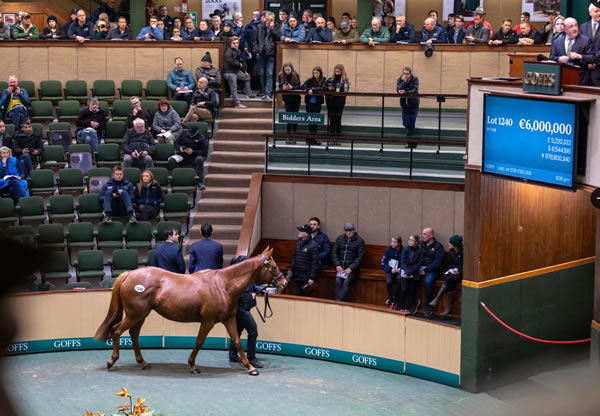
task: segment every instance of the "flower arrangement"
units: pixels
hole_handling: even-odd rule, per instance
[[[121,391],[113,394],[124,397],[125,402],[124,405],[117,406],[118,414],[109,413],[105,413],[97,412],[97,416],[122,416],[122,415],[129,416],[153,416],[153,411],[148,411],[149,407],[143,403],[147,400],[139,397],[138,397],[135,406],[133,403],[133,399],[132,397],[125,388],[121,388]],[[96,416],[95,414],[86,410],[85,412],[86,416]],[[154,416],[160,416],[159,414]]]

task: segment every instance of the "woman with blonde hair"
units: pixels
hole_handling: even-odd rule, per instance
[[[283,64],[282,70],[277,77],[276,88],[281,91],[287,91],[300,89],[301,84],[299,76],[291,63],[288,62]],[[299,94],[283,94],[282,97],[285,107],[285,112],[298,112],[301,104],[301,98]],[[295,133],[297,129],[297,124],[289,123],[287,125],[287,133]]]
[[[3,145],[0,149],[0,189],[6,189],[13,200],[16,206],[20,197],[28,197],[29,195],[27,188],[27,181],[23,179],[24,175],[23,169],[20,161],[13,157],[11,149]]]
[[[334,68],[333,76],[327,80],[327,90],[331,92],[335,92],[337,95],[327,95],[326,100],[329,122],[329,134],[341,134],[342,130],[342,125],[341,123],[342,115],[346,102],[346,97],[345,93],[349,91],[349,81],[344,66],[341,64],[337,64]]]
[[[139,182],[135,188],[134,195],[134,201],[137,206],[138,218],[143,221],[148,221],[158,217],[160,205],[163,201],[163,193],[160,185],[154,178],[153,173],[149,170],[144,170],[141,174]]]

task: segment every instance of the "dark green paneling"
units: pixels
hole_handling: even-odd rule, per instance
[[[552,368],[556,360],[567,357],[587,345],[549,345],[528,340],[513,333],[500,325],[478,303],[483,301],[489,309],[507,324],[515,329],[533,337],[551,340],[567,340],[589,338],[593,303],[594,264],[590,263],[541,275],[479,289],[463,286],[462,295],[461,384],[465,390],[473,392],[484,391],[512,380],[524,377],[548,368]]]
[[[358,31],[360,35],[366,28],[370,26],[371,19],[373,15],[372,2],[363,0],[356,0],[357,4]]]
[[[567,13],[562,15],[568,16],[573,17],[577,19],[580,25],[586,21],[590,19],[589,13],[589,9],[590,1],[574,0],[570,0],[566,2],[565,1],[561,2],[561,11]],[[566,3],[566,9],[564,8],[563,3]]]
[[[592,328],[591,343],[591,350],[590,348],[591,356],[591,364],[600,370],[600,332]]]

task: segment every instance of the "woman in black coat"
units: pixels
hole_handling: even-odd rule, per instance
[[[434,300],[429,303],[429,306],[434,307],[438,304],[443,294],[447,292],[447,304],[446,309],[442,312],[440,316],[445,317],[450,313],[454,298],[455,291],[458,284],[462,282],[463,274],[463,237],[460,235],[453,235],[449,240],[448,265],[448,269],[444,274],[444,283]]]
[[[341,93],[343,95],[330,95],[326,96],[326,100],[329,122],[329,134],[341,134],[342,128],[341,121],[343,112],[346,102],[346,96],[344,95],[349,89],[349,83],[344,66],[338,63],[334,68],[334,73],[332,77],[327,80],[327,90],[331,92]]]
[[[323,95],[313,95],[313,92],[323,91],[326,90],[327,82],[323,75],[323,71],[320,66],[315,66],[312,71],[313,76],[304,82],[303,89],[309,93],[305,97],[306,113],[320,113],[324,99]],[[319,126],[315,124],[309,124],[308,128],[311,134],[316,134]]]
[[[159,213],[160,205],[163,201],[163,193],[160,184],[155,180],[152,172],[148,170],[144,170],[141,175],[139,184],[135,188],[135,202],[137,206],[138,218],[143,221],[148,221],[157,217]]]
[[[282,69],[277,78],[277,89],[281,91],[298,90],[301,86],[299,75],[295,70],[291,63],[284,63]],[[297,94],[286,94],[282,95],[285,106],[285,112],[298,112],[301,104],[301,97]],[[287,123],[287,133],[295,133],[297,129],[297,124],[291,123]]]

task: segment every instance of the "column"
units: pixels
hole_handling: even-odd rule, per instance
[[[600,367],[600,209],[597,209],[597,220],[596,243],[595,281],[594,292],[594,305],[592,321],[591,338],[591,361],[593,365]]]
[[[145,25],[145,16],[146,12],[145,7],[146,2],[142,0],[131,0],[130,5],[130,32],[133,40],[139,34],[141,30]]]
[[[371,23],[372,13],[373,9],[371,0],[357,0],[357,10],[358,24],[358,28],[359,36],[366,28],[370,27]]]

